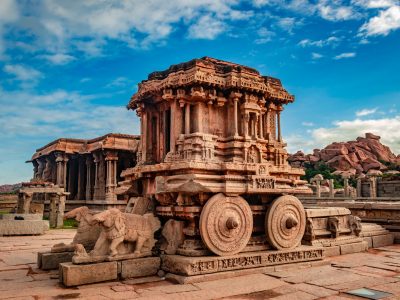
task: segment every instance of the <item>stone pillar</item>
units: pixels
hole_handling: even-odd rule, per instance
[[[38,172],[38,164],[36,160],[34,160],[32,161],[33,167],[33,177],[31,178],[35,179]]]
[[[85,195],[86,189],[84,185],[85,181],[85,171],[86,167],[82,158],[80,156],[78,159],[78,169],[77,173],[78,179],[77,196],[77,200],[81,200],[85,198]]]
[[[64,194],[60,194],[59,196],[58,194],[58,203],[56,213],[56,228],[62,228],[63,226],[64,217],[65,205],[66,197]]]
[[[141,158],[141,162],[146,162],[147,158],[147,140],[149,132],[148,134],[147,130],[148,126],[147,125],[147,112],[145,111],[143,111],[141,115],[142,126],[140,127],[142,128],[141,141],[142,147],[141,152],[142,150]],[[96,175],[97,173],[97,167],[96,169]],[[98,164],[95,165],[98,167]]]
[[[233,98],[234,106],[234,136],[237,137],[239,136],[238,129],[238,103],[239,99],[236,97]]]
[[[116,201],[117,197],[115,193],[115,189],[117,185],[117,165],[118,157],[116,152],[110,151],[106,154],[105,162],[106,160],[106,172],[107,176],[106,183],[106,190],[105,199],[108,201]]]
[[[45,164],[43,160],[42,159],[38,159],[36,160],[38,164],[38,170],[35,178],[38,179],[43,179],[43,173],[45,166]]]
[[[345,198],[349,197],[349,182],[348,178],[344,178],[344,196]]]
[[[58,198],[57,194],[53,193],[51,194],[50,195],[49,215],[49,223],[51,228],[53,228],[57,227],[57,206]]]
[[[201,102],[197,102],[196,106],[197,108],[196,122],[197,126],[197,132],[203,132],[203,128],[202,119],[204,116],[202,114],[202,104]]]
[[[270,109],[268,108],[265,116],[266,120],[266,139],[269,139],[270,137],[270,130],[271,132],[270,123]]]
[[[333,179],[329,179],[329,197],[332,198],[334,197],[334,181]]]
[[[177,116],[177,112],[176,110],[177,104],[175,99],[173,99],[172,101],[171,99],[170,114],[170,152],[174,153],[175,151],[176,135],[177,133],[176,128],[177,126],[176,125],[177,119],[176,121]]]
[[[369,179],[370,183],[369,188],[370,186],[370,192],[369,194],[370,198],[376,198],[377,196],[376,181],[376,177],[370,177]]]
[[[248,136],[249,126],[250,116],[248,112],[246,112],[244,116],[244,137],[247,138],[248,138],[249,134]]]
[[[86,185],[85,196],[86,200],[91,200],[92,198],[92,179],[93,181],[92,174],[92,167],[93,163],[92,158],[91,156],[87,156],[86,159]]]
[[[98,200],[99,198],[99,191],[100,187],[99,180],[99,175],[98,177],[99,170],[100,154],[98,153],[93,153],[95,167],[94,180],[94,185],[93,200]]]
[[[185,105],[185,134],[190,134],[190,105],[191,104],[187,103]]]
[[[281,111],[279,109],[277,112],[277,123],[278,135],[277,139],[280,143],[282,140],[281,133],[281,129],[280,114]]]
[[[320,180],[316,180],[316,196],[317,198],[321,198],[321,182]]]
[[[31,201],[32,201],[32,194],[27,193],[23,192],[25,193],[19,193],[18,196],[18,202],[17,213],[24,214],[29,214]]]
[[[259,119],[259,136],[262,140],[264,138],[263,129],[263,120],[264,115],[260,112]]]

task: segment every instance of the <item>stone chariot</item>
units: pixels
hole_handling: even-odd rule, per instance
[[[156,200],[156,213],[164,225],[170,219],[182,222],[183,241],[176,248],[176,254],[187,256],[203,256],[211,253],[221,256],[231,256],[239,253],[271,249],[282,250],[294,249],[301,244],[306,225],[306,215],[302,204],[294,195],[311,193],[304,180],[299,180],[304,171],[288,166],[287,155],[281,133],[280,115],[284,105],[294,102],[294,97],[284,89],[279,79],[261,75],[255,69],[211,58],[205,57],[169,67],[166,71],[150,73],[148,79],[140,82],[138,92],[131,97],[128,108],[136,111],[141,121],[141,139],[136,166],[121,172],[124,179],[119,190],[140,199]]]

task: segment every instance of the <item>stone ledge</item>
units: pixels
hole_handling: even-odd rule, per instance
[[[138,258],[119,261],[104,262],[87,264],[73,264],[70,262],[59,264],[59,280],[67,287],[112,280],[135,278],[156,275],[160,268],[161,260],[159,257],[148,257],[144,258]]]
[[[58,269],[60,263],[71,262],[74,254],[74,252],[70,251],[72,252],[57,252],[59,253],[51,252],[38,252],[37,259],[37,265],[39,269],[46,270],[51,270]]]
[[[324,248],[308,246],[302,246],[294,250],[271,251],[265,251],[242,253],[230,256],[214,256],[188,257],[177,255],[161,255],[162,264],[161,267],[164,271],[171,273],[188,276],[207,274],[220,272],[263,267],[293,263],[321,260],[324,258]]]
[[[49,221],[43,220],[0,220],[0,236],[29,235],[41,235],[45,233],[49,228]]]

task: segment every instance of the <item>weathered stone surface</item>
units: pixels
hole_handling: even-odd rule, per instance
[[[39,221],[43,220],[43,215],[39,214],[30,214],[28,213],[24,214],[20,213],[22,214],[15,213],[17,214],[0,214],[0,220],[18,220],[35,221]]]
[[[49,270],[58,269],[60,263],[69,262],[71,262],[74,254],[73,252],[60,252],[56,253],[50,252],[38,252],[37,261],[37,265],[39,269],[45,270]]]
[[[59,271],[59,280],[67,287],[99,282],[111,280],[114,280],[118,278],[118,273],[117,262],[103,262],[101,263],[92,264],[84,265],[74,265],[71,263],[61,263]]]
[[[0,220],[0,236],[3,235],[41,235],[45,233],[49,228],[49,222],[45,220]]]
[[[139,258],[128,260],[124,260],[120,262],[121,268],[120,275],[121,279],[125,279],[139,277],[149,276],[156,275],[160,268],[161,260],[159,257],[148,257],[146,258]]]
[[[353,253],[366,251],[368,246],[367,242],[365,241],[356,243],[341,245],[340,248],[340,253],[341,255]]]
[[[293,250],[240,253],[232,256],[227,256],[221,257],[217,256],[201,257],[187,257],[175,255],[162,255],[162,269],[175,274],[188,275],[187,276],[213,273],[217,272],[271,266],[290,263],[299,262],[319,260],[323,258],[323,251],[321,248],[307,247],[300,247]]]
[[[390,233],[389,234],[383,235],[372,236],[372,245],[374,248],[379,247],[385,246],[392,245],[394,240],[394,236]]]
[[[93,216],[91,223],[98,223],[101,228],[101,232],[92,251],[89,254],[81,244],[75,244],[75,254],[72,260],[74,264],[97,262],[108,260],[109,261],[142,257],[151,256],[151,251],[155,244],[154,234],[161,226],[160,220],[151,213],[143,215],[124,213],[115,208],[104,211]]]

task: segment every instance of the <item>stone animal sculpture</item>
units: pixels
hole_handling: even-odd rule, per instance
[[[108,253],[112,256],[115,256],[119,254],[127,254],[119,252],[120,246],[124,242],[135,243],[133,255],[136,257],[151,255],[151,251],[156,241],[154,238],[154,232],[161,228],[160,220],[151,213],[142,216],[136,214],[124,213],[117,209],[113,208],[97,214],[93,217],[93,222],[96,222],[101,225],[102,231],[93,251],[91,255],[97,255],[97,252],[101,253],[105,243],[108,244],[109,249]]]
[[[52,252],[71,251],[75,251],[75,245],[80,244],[87,250],[92,250],[94,247],[96,242],[100,236],[101,228],[97,223],[93,223],[92,220],[95,213],[85,206],[84,206],[73,209],[64,215],[64,219],[75,219],[79,224],[77,231],[71,244],[67,245],[63,243],[54,245],[51,250]]]

